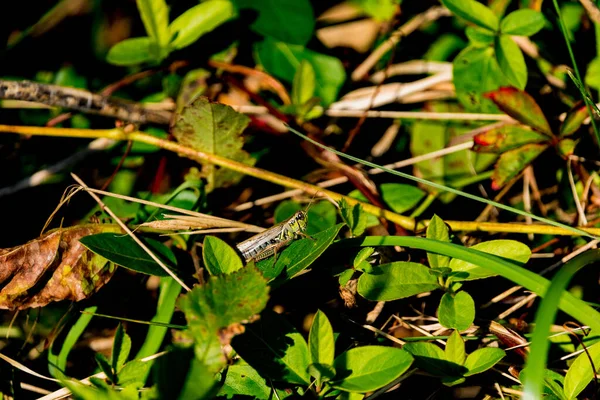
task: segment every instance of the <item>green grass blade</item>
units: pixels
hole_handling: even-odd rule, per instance
[[[288,129],[295,134],[321,148],[329,151],[339,156],[372,168],[376,168],[394,175],[423,184],[443,191],[451,193],[504,210],[523,216],[531,217],[533,219],[547,224],[553,226],[562,228],[583,236],[593,238],[597,238],[585,231],[545,218],[490,200],[479,197],[466,192],[433,182],[391,169],[385,167],[344,153],[326,146],[310,138],[288,126]]]

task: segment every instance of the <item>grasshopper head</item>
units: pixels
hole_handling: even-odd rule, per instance
[[[290,220],[291,225],[292,224],[296,223],[298,227],[301,232],[305,231],[307,226],[308,220],[307,213],[302,210],[295,213]]]

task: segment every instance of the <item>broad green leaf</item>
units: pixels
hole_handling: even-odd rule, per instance
[[[293,215],[295,212],[306,209],[308,210],[308,222],[306,234],[312,235],[334,226],[337,218],[337,211],[335,206],[328,201],[320,201],[309,205],[307,209],[295,201],[284,201],[277,206],[274,213],[274,219],[276,224],[284,221]]]
[[[590,357],[597,372],[600,367],[600,343],[596,343],[596,344],[587,348],[587,351],[577,356],[575,360],[568,370],[564,382],[564,393],[568,399],[576,399],[583,389],[590,383],[594,376],[590,361]]]
[[[466,291],[461,291],[453,295],[450,293],[446,293],[442,296],[438,310],[438,317],[439,321],[442,326],[460,331],[468,329],[474,321],[475,315],[475,305],[471,296]]]
[[[585,84],[596,90],[600,90],[600,58],[597,57],[592,60],[588,66],[584,80]]]
[[[504,125],[499,127],[490,129],[475,135],[473,139],[475,143],[473,150],[480,152],[502,153],[529,143],[540,143],[549,141],[549,137],[531,129],[527,126],[523,125]]]
[[[230,107],[222,104],[210,102],[206,97],[200,97],[190,105],[184,108],[183,112],[178,117],[172,132],[179,143],[194,149],[220,156],[252,166],[256,161],[243,149],[244,141],[242,133],[250,122],[248,117],[235,111]],[[228,169],[215,167],[212,163],[204,163],[201,174],[208,179],[208,191],[234,184],[240,181],[243,175]],[[212,0],[200,5],[204,5],[216,1],[221,2],[221,0]]]
[[[189,45],[196,41],[203,35],[213,30],[230,19],[235,15],[235,10],[230,0],[209,0],[190,8],[174,20],[169,27],[171,37],[176,36],[172,41],[170,45],[176,49],[180,49]]]
[[[442,4],[448,8],[453,14],[479,26],[494,31],[498,30],[499,25],[499,21],[495,14],[486,6],[474,0],[442,0]]]
[[[203,257],[204,265],[212,276],[213,275],[228,274],[237,271],[243,267],[242,261],[236,252],[229,245],[219,238],[212,236],[206,236],[203,243]]]
[[[261,375],[277,381],[308,386],[310,379],[307,369],[310,361],[308,346],[301,334],[280,315],[270,312],[263,312],[259,321],[247,326],[245,333],[234,338],[231,343],[234,349],[246,362],[257,370]]]
[[[500,26],[500,31],[504,34],[508,35],[527,36],[532,36],[544,27],[545,23],[545,19],[542,13],[540,12],[529,9],[521,9],[512,12],[502,19]]]
[[[560,128],[560,136],[562,137],[569,136],[576,132],[581,126],[585,120],[589,115],[586,105],[579,104],[569,111],[566,116]],[[600,68],[598,72],[600,73]]]
[[[350,280],[353,276],[355,271],[352,269],[346,269],[339,275],[338,280],[340,286],[345,286]]]
[[[368,258],[374,253],[375,249],[371,247],[366,247],[361,249],[354,259],[353,264],[354,269],[364,272],[369,273],[373,272],[373,266],[368,262]]]
[[[124,365],[122,369],[118,372],[117,379],[117,383],[121,386],[135,385],[139,387],[143,386],[152,363],[148,362],[143,362],[139,360],[132,360]]]
[[[430,221],[426,231],[426,238],[445,242],[450,242],[449,230],[447,226],[441,218],[434,214]],[[429,263],[430,268],[434,269],[447,267],[450,261],[449,257],[433,253],[428,252],[427,256]]]
[[[486,97],[492,100],[500,109],[513,118],[525,125],[527,125],[534,129],[551,137],[553,136],[552,131],[548,122],[541,109],[534,99],[527,93],[518,89],[509,87],[503,87],[498,90],[486,93]]]
[[[169,10],[165,0],[136,0],[137,6],[145,28],[148,35],[159,47],[166,47],[170,40],[169,30],[168,26],[169,20]]]
[[[314,235],[309,238],[294,241],[282,252],[277,257],[276,263],[273,265],[272,259],[267,259],[260,262],[257,265],[267,279],[272,279],[278,277],[271,285],[276,287],[295,276],[308,267],[325,251],[337,236],[343,224],[338,224]]]
[[[446,360],[446,356],[443,350],[433,343],[421,342],[409,342],[402,348],[412,354],[415,360],[415,366],[435,376],[444,377],[461,377],[467,370],[459,364]]]
[[[469,370],[463,376],[469,376],[481,373],[492,367],[504,357],[506,353],[502,349],[496,348],[487,348],[479,349],[468,355],[464,365]]]
[[[520,49],[510,36],[504,35],[499,35],[494,42],[494,48],[498,63],[505,76],[512,85],[519,89],[524,89],[527,82],[527,67],[522,53]]]
[[[568,138],[564,138],[566,139],[561,139],[558,143],[556,147],[559,155],[566,159],[572,155],[574,154],[574,150],[578,142],[579,141]]]
[[[306,45],[314,33],[315,21],[312,7],[309,0],[233,0],[234,4],[240,9],[250,9],[257,13],[257,17],[250,26],[250,29],[264,36],[273,38],[291,44]]]
[[[229,398],[233,396],[247,396],[255,399],[266,400],[273,400],[273,398],[278,398],[282,399],[290,395],[283,390],[277,389],[277,395],[274,397],[273,389],[265,379],[252,367],[246,364],[236,364],[227,368],[225,372],[225,380],[217,395]]]
[[[346,224],[350,229],[353,236],[359,236],[363,234],[366,228],[367,224],[367,214],[363,211],[361,205],[357,204],[351,207],[344,199],[341,199],[339,203],[340,209],[340,214],[342,218]]]
[[[528,246],[518,241],[500,239],[502,240],[493,240],[480,243],[469,248],[472,249],[502,257],[518,265],[523,265],[528,262],[531,255],[531,251]],[[449,267],[452,271],[465,273],[453,276],[453,280],[470,280],[483,278],[496,275],[496,274],[486,269],[485,266],[480,266],[455,258],[450,261]]]
[[[426,194],[424,191],[413,185],[394,183],[385,183],[380,185],[381,196],[387,205],[389,205],[392,210],[397,213],[403,213],[417,205],[423,198]]]
[[[337,100],[338,93],[346,78],[345,70],[340,60],[336,58],[309,50],[299,45],[294,45],[267,38],[256,46],[256,53],[258,60],[268,72],[289,83],[292,82],[298,68],[303,60],[308,61],[314,69],[316,81],[316,89],[315,93],[322,101],[322,105],[327,105]]]
[[[350,4],[351,3],[359,7],[365,13],[370,16],[379,21],[387,21],[391,19],[395,14],[398,8],[400,1],[398,0],[379,0],[375,1],[371,0],[350,0]]]
[[[217,372],[226,362],[224,354],[221,349],[221,340],[223,329],[239,324],[262,311],[267,304],[269,288],[266,281],[253,265],[249,265],[244,268],[226,275],[211,276],[205,285],[196,288],[180,298],[179,307],[184,313],[188,322],[188,329],[182,333],[195,342],[195,352],[197,359],[201,361],[211,370]]]
[[[328,382],[334,378],[336,374],[334,367],[329,364],[313,363],[308,366],[307,370],[312,377],[316,379],[318,386],[322,382]]]
[[[496,190],[500,189],[503,185],[516,176],[536,158],[544,151],[548,148],[548,144],[528,144],[519,148],[508,151],[502,154],[496,164],[494,172],[492,176],[492,188]]]
[[[407,352],[401,349],[391,347],[377,346],[363,346],[348,350],[336,358],[334,362],[334,367],[336,371],[336,378],[329,384],[334,388],[346,391],[363,393],[373,391],[393,381],[407,371],[413,361],[412,356]]]
[[[504,75],[495,57],[493,48],[489,47],[484,47],[468,46],[459,53],[455,58],[453,62],[453,80],[456,90],[457,98],[464,107],[469,111],[473,112],[494,113],[498,112],[498,108],[488,99],[484,97],[484,93],[495,90],[502,86],[507,86],[509,82]]]
[[[302,60],[294,75],[291,96],[292,100],[292,104],[299,105],[303,105],[313,97],[316,87],[316,81],[314,68],[312,66],[307,60]]]
[[[438,288],[438,282],[436,277],[430,273],[430,269],[421,264],[410,262],[394,262],[387,264],[383,264],[376,268],[374,268],[372,273],[361,275],[358,281],[358,293],[367,299],[378,301],[388,301],[395,300],[434,290]]]
[[[168,276],[168,273],[149,256],[131,237],[113,233],[102,233],[94,235],[86,236],[80,240],[82,244],[90,250],[116,264],[131,270],[149,275],[164,276]],[[159,241],[149,238],[144,238],[142,241],[153,253],[170,268],[176,265],[177,260],[171,250]]]
[[[156,55],[152,52],[151,47],[153,43],[151,39],[147,37],[138,37],[124,40],[111,47],[107,55],[107,62],[115,65],[124,66],[130,66],[152,61],[158,61]]]
[[[308,343],[309,347],[310,361],[313,364],[320,364],[331,365],[334,360],[334,353],[335,347],[333,331],[332,327],[326,315],[320,310],[318,310],[314,317],[310,330]]]
[[[122,325],[123,324],[119,324],[116,331],[113,346],[111,358],[111,365],[114,372],[118,373],[125,364],[129,356],[131,349],[131,340],[129,336],[125,331]]]
[[[462,366],[466,359],[466,354],[464,341],[457,330],[454,330],[448,339],[446,344],[445,353],[445,360],[455,363]]]
[[[496,34],[486,29],[475,26],[468,26],[465,31],[465,33],[471,44],[477,47],[487,47],[491,45],[496,37]]]
[[[466,47],[466,42],[456,35],[451,33],[442,33],[441,35],[437,36],[433,43],[431,43],[422,57],[424,60],[431,61],[446,61],[454,54]]]

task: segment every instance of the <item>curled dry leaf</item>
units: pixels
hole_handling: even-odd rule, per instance
[[[23,245],[0,250],[0,309],[21,309],[44,306],[53,301],[67,300],[79,301],[88,297],[109,281],[115,270],[115,265],[85,248],[79,241],[82,237],[104,232],[121,232],[115,225],[83,225],[67,228],[61,228],[50,231],[42,236]]]

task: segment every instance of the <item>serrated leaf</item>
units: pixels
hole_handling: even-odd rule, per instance
[[[495,53],[500,67],[505,76],[512,85],[519,89],[524,89],[527,82],[527,69],[523,55],[520,49],[510,36],[505,35],[501,35],[495,38],[494,45]]]
[[[173,134],[180,143],[191,148],[220,156],[252,166],[256,161],[246,151],[242,150],[244,143],[242,133],[249,123],[250,119],[246,116],[235,111],[230,107],[222,104],[210,102],[206,97],[200,97],[184,109],[178,118],[173,129]],[[244,175],[223,168],[219,168],[209,163],[204,163],[202,170],[202,176],[206,177],[208,181],[207,190],[211,191],[216,188],[225,187],[239,182]]]
[[[475,135],[473,139],[475,143],[473,150],[480,152],[484,152],[501,153],[512,149],[517,148],[529,143],[540,143],[549,141],[549,137],[531,129],[527,126],[523,125],[506,125],[490,129]]]
[[[504,34],[522,36],[532,36],[544,27],[545,23],[545,19],[542,13],[531,9],[521,9],[512,12],[502,19],[500,26],[500,31]]]
[[[125,268],[138,272],[150,275],[165,276],[169,274],[159,265],[129,236],[121,234],[109,233],[99,233],[101,234],[92,235],[85,237],[80,240],[83,245],[95,253]],[[173,267],[177,261],[171,250],[159,241],[149,238],[141,239],[154,254],[169,267]]]
[[[440,324],[444,327],[461,331],[468,329],[474,321],[475,315],[475,305],[471,296],[466,291],[461,291],[455,294],[445,293],[442,297],[438,310],[438,317]]]
[[[306,369],[310,363],[308,346],[301,334],[280,315],[270,312],[266,312],[261,315],[260,320],[248,326],[245,334],[233,338],[232,345],[237,353],[263,376],[279,381],[302,385],[308,385],[311,379]]]
[[[228,274],[237,271],[243,267],[242,261],[233,248],[219,238],[212,236],[206,236],[203,243],[203,256],[204,264],[210,274],[213,275]]]
[[[170,39],[168,26],[169,20],[169,10],[165,0],[137,0],[136,2],[142,20],[147,33],[150,38],[154,40],[159,47],[166,47]]]
[[[383,264],[373,269],[371,273],[361,275],[358,281],[358,293],[366,299],[380,301],[389,301],[409,297],[421,293],[437,289],[439,287],[437,279],[434,275],[430,273],[430,269],[421,264],[410,262],[395,262],[387,264]]]
[[[170,45],[176,49],[180,49],[189,45],[196,41],[203,35],[213,30],[230,19],[235,15],[235,10],[232,3],[227,0],[210,0],[197,5],[187,10],[170,24],[169,29],[171,38],[175,36]]]
[[[509,260],[519,265],[524,265],[529,259],[531,255],[531,251],[528,246],[520,242],[512,240],[495,240],[479,243],[469,248],[486,253],[492,254]],[[463,280],[472,280],[497,275],[485,269],[485,266],[478,266],[469,262],[457,259],[452,259],[449,265],[450,269],[455,272],[460,272],[463,274],[454,275],[452,279],[456,281]]]
[[[426,234],[426,238],[445,242],[450,242],[449,230],[446,224],[441,218],[434,214],[427,227]],[[434,269],[447,267],[450,261],[449,257],[428,252],[427,256],[430,268]]]
[[[544,151],[548,148],[548,144],[528,144],[519,148],[507,151],[501,155],[495,167],[492,177],[492,188],[496,190],[500,189],[505,183],[516,176],[536,158]]]
[[[503,358],[506,354],[504,350],[496,348],[487,348],[479,349],[468,355],[464,365],[469,370],[463,376],[471,376],[485,371],[492,367]]]
[[[595,377],[591,365],[590,358],[597,371],[600,365],[600,343],[596,343],[595,345],[588,347],[586,351],[578,356],[568,370],[564,382],[564,393],[568,399],[576,399],[581,392],[591,381]]]
[[[201,361],[211,370],[217,372],[226,362],[221,346],[225,329],[233,325],[238,324],[261,312],[267,304],[269,288],[266,281],[253,265],[249,265],[244,268],[226,275],[211,276],[204,286],[195,288],[180,299],[179,304],[180,308],[184,313],[188,322],[188,330],[184,332],[195,342],[195,352],[197,359]]]
[[[111,359],[111,364],[112,368],[117,374],[125,364],[129,356],[131,349],[131,340],[129,336],[125,331],[122,324],[119,324],[116,331],[114,339],[112,352]]]
[[[124,66],[130,66],[152,61],[157,60],[157,54],[153,54],[151,47],[153,44],[150,38],[146,37],[142,37],[138,38],[127,39],[116,44],[110,49],[107,55],[107,62],[115,65]]]
[[[518,89],[510,87],[503,87],[498,90],[486,93],[485,96],[493,101],[500,109],[513,118],[525,125],[527,125],[540,132],[552,137],[553,135],[549,124],[540,107],[531,96],[527,93]]]
[[[448,339],[446,343],[446,347],[444,352],[446,360],[455,363],[462,366],[466,359],[466,354],[464,341],[457,330],[454,330]]]
[[[89,297],[110,280],[115,270],[114,265],[104,258],[86,249],[80,241],[84,237],[102,232],[117,232],[121,229],[114,225],[80,225],[72,227],[56,229],[48,232],[39,238],[12,248],[0,249],[0,309],[23,309],[31,307],[41,307],[51,302],[64,300],[79,301]]]
[[[586,104],[579,104],[570,110],[567,114],[560,128],[560,136],[563,137],[571,135],[577,131],[581,126],[585,120],[589,115]]]
[[[380,184],[381,197],[389,207],[396,213],[404,213],[417,205],[426,195],[424,191],[415,186],[406,184],[388,183]]]
[[[406,372],[414,360],[409,353],[401,349],[391,347],[377,346],[363,346],[348,350],[336,358],[333,365],[336,371],[336,378],[329,383],[332,387],[346,391],[364,393],[376,390],[388,384]]]
[[[494,31],[498,30],[499,25],[499,21],[495,14],[486,6],[474,0],[442,0],[442,4],[448,8],[453,14],[479,26]]]
[[[331,365],[334,360],[334,353],[335,347],[333,331],[332,327],[326,315],[320,310],[318,310],[314,317],[310,330],[308,343],[309,347],[310,361],[313,364],[320,364]]]

